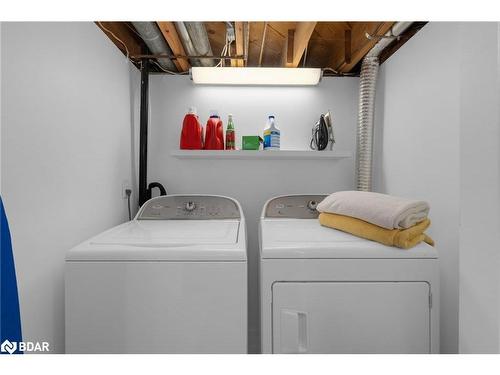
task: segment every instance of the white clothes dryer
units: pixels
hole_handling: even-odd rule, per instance
[[[437,353],[439,349],[439,274],[438,255],[435,248],[423,243],[407,250],[387,246],[320,225],[315,207],[326,195],[292,195],[273,198],[266,203],[263,209],[260,222],[261,339],[262,353]]]

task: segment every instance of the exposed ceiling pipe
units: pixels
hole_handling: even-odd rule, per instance
[[[195,49],[188,32],[186,26],[185,28],[184,22],[176,22],[176,28],[179,36],[181,40],[186,53],[189,56],[193,56],[197,55],[196,49]],[[191,65],[194,66],[199,66],[201,65],[199,60],[194,58],[190,58],[189,60]]]
[[[188,55],[193,56],[203,55],[212,56],[212,50],[204,24],[201,22],[176,22],[176,28],[185,50]],[[209,59],[192,58],[190,62],[192,66],[214,66],[213,60]]]
[[[205,55],[209,56],[212,55],[212,51],[211,46],[206,29],[203,22],[185,22],[186,27],[193,43],[195,48],[199,55]],[[213,60],[200,59],[201,66],[213,66]]]
[[[358,124],[357,129],[356,177],[356,185],[358,190],[363,191],[372,191],[372,170],[373,148],[374,115],[376,84],[379,65],[379,55],[394,39],[400,35],[411,26],[412,22],[398,22],[390,29],[368,53],[363,60],[361,68],[359,98]]]
[[[150,50],[154,54],[166,54],[171,55],[173,54],[171,50],[167,44],[156,23],[152,22],[132,22],[133,25]],[[170,71],[176,72],[177,70],[174,64],[171,59],[167,58],[158,58],[157,60],[160,66],[164,69]]]
[[[396,22],[393,26],[379,41],[368,53],[365,57],[378,57],[383,50],[391,43],[392,43],[394,39],[399,37],[403,33],[412,25],[412,22]]]

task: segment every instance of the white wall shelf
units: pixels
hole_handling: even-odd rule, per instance
[[[352,157],[352,153],[347,151],[324,151],[302,150],[290,150],[270,151],[236,150],[175,150],[170,153],[171,156],[180,159],[290,159],[300,160],[305,159],[339,159]]]

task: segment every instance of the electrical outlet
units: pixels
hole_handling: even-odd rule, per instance
[[[132,188],[130,182],[128,180],[124,180],[122,184],[121,195],[122,195],[122,199],[127,199],[128,197],[126,193],[126,190],[131,190],[132,192]]]

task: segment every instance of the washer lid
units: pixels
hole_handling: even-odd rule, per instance
[[[129,260],[160,261],[164,260],[187,261],[199,260],[204,261],[242,261],[246,260],[246,251],[245,236],[240,234],[240,220],[133,220],[109,230],[77,246],[68,252],[66,260],[73,261],[94,261],[105,260],[112,261]]]
[[[321,226],[317,219],[275,219],[270,218],[261,220],[261,258],[287,258],[291,259],[296,258],[310,259],[315,258],[395,258],[438,258],[437,252],[433,247],[422,243],[408,250],[383,245],[379,243],[363,239],[341,231]]]

